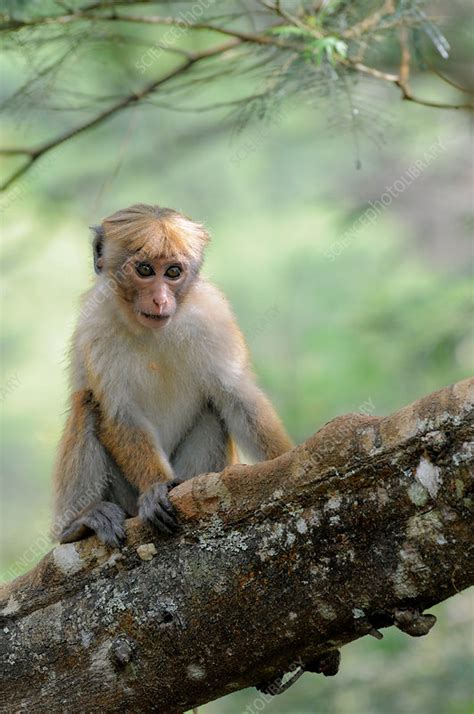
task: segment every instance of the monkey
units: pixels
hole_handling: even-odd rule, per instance
[[[257,383],[251,365],[247,346],[224,294],[200,273],[209,235],[203,226],[173,209],[138,203],[105,218],[93,231],[94,285],[84,296],[71,347],[70,360],[71,395],[67,421],[59,443],[54,473],[55,497],[53,531],[60,543],[73,542],[94,533],[102,542],[116,548],[125,540],[124,519],[136,516],[165,535],[171,535],[180,527],[168,493],[179,484],[202,473],[219,472],[238,460],[238,446],[256,461],[274,459],[292,448],[292,442],[270,402]]]

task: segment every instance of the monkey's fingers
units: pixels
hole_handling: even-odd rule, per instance
[[[155,484],[142,496],[140,502],[139,515],[141,519],[152,524],[160,532],[164,534],[169,535],[176,531],[179,527],[173,507],[168,497],[168,484]]]
[[[158,531],[169,536],[178,529],[178,524],[175,516],[164,508],[163,504],[156,500],[152,503],[147,503],[142,505],[139,512],[141,519],[152,524]]]
[[[160,504],[156,504],[150,520],[158,531],[166,535],[172,535],[178,528],[178,524],[176,520],[173,516],[170,516]]]

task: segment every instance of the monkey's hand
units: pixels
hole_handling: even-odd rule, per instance
[[[181,482],[176,479],[166,483],[158,483],[154,484],[144,493],[140,496],[139,503],[139,516],[144,522],[148,522],[157,529],[160,533],[169,535],[175,532],[179,526],[176,518],[175,511],[169,499],[168,492]]]
[[[91,506],[84,511],[69,524],[62,532],[59,539],[60,543],[68,543],[80,540],[94,533],[102,542],[111,547],[118,548],[124,539],[125,533],[124,527],[125,513],[117,504],[110,502],[104,501]]]

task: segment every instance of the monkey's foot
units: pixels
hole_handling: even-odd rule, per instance
[[[139,499],[139,517],[144,521],[149,523],[157,529],[162,534],[170,535],[179,528],[174,509],[169,499],[168,492],[178,484],[177,480],[166,483],[157,483],[150,487]]]
[[[60,538],[60,543],[70,543],[84,538],[94,533],[102,542],[111,547],[119,548],[125,536],[124,521],[126,516],[124,512],[118,505],[111,502],[104,501],[90,507],[68,525],[62,532]]]

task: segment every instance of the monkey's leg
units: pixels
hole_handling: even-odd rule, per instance
[[[94,532],[105,544],[118,548],[124,537],[124,527],[123,523],[125,518],[137,515],[138,511],[138,490],[128,482],[109,455],[105,453],[107,468],[108,483],[103,500],[84,509],[74,521],[61,533],[60,543],[72,542],[88,536]]]
[[[224,422],[210,406],[204,410],[176,448],[171,458],[171,462],[177,479],[181,481],[189,479],[199,474],[222,471],[233,459],[229,434]]]
[[[223,388],[221,384],[216,384],[212,393],[212,399],[217,411],[225,422],[230,433],[244,452],[257,461],[270,460],[277,457],[291,449],[293,445],[272,405],[265,395],[252,380],[251,376],[243,374],[239,383]]]
[[[173,507],[169,499],[169,491],[180,483],[202,473],[217,472],[222,471],[226,465],[233,461],[233,453],[228,432],[222,419],[210,408],[206,408],[200,413],[195,422],[175,449],[170,461],[175,474],[173,481],[163,484],[158,483],[152,486],[140,499],[140,514],[141,518],[150,522],[162,533],[168,534],[175,530],[177,523]]]
[[[117,504],[106,500],[110,495],[109,481],[117,469],[97,437],[96,428],[97,415],[95,403],[89,390],[73,394],[70,413],[60,445],[54,476],[56,488],[55,515],[52,535],[62,543],[75,541],[95,532],[102,541],[114,547],[118,546],[124,535],[123,522],[125,518],[125,511]]]
[[[125,536],[124,526],[125,514],[123,510],[116,504],[108,501],[101,501],[96,504],[92,505],[86,509],[65,528],[63,530],[60,535],[60,543],[64,543],[75,542],[95,533],[102,542],[111,547],[118,548],[122,542]]]

